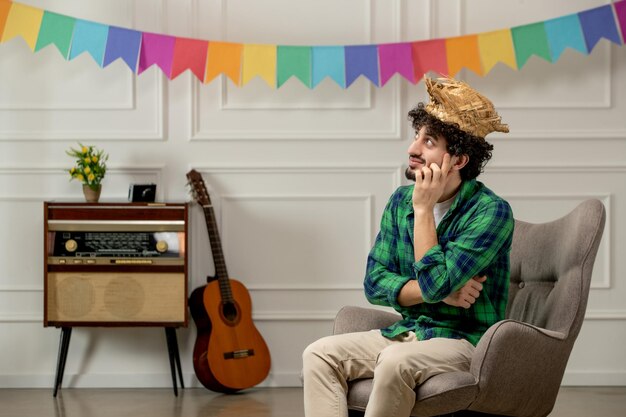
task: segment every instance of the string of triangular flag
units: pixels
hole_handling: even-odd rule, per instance
[[[248,44],[196,39],[146,32],[89,21],[6,0],[0,0],[0,43],[20,36],[34,53],[53,43],[67,61],[87,52],[101,68],[121,58],[133,72],[140,74],[156,64],[170,80],[189,70],[203,83],[209,83],[222,73],[236,85],[243,86],[256,77],[262,78],[270,87],[278,88],[294,76],[309,88],[314,88],[326,78],[330,78],[342,88],[347,88],[361,75],[378,87],[383,87],[396,73],[413,83],[417,83],[430,71],[453,76],[464,67],[479,75],[486,75],[499,61],[515,70],[521,69],[531,56],[535,55],[549,62],[556,62],[566,48],[570,48],[588,55],[602,38],[623,46],[626,33],[626,0],[539,22],[499,30],[453,37],[406,42],[360,45],[311,46]]]

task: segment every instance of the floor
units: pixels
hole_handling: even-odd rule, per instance
[[[57,398],[53,398],[51,389],[0,389],[0,417],[103,417],[107,416],[124,417],[302,417],[302,390],[298,388],[276,388],[252,389],[237,395],[219,395],[203,389],[184,389],[176,398],[171,389],[66,389],[61,390]],[[626,387],[617,387],[605,388],[596,387],[592,388],[562,388],[551,417],[626,417]]]

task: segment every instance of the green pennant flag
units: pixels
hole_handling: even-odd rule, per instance
[[[532,55],[536,55],[544,59],[549,62],[552,62],[548,40],[544,22],[537,23],[521,26],[511,28],[511,32],[518,66],[519,70]]]
[[[278,46],[277,51],[277,87],[282,86],[291,76],[295,76],[307,87],[311,88],[311,46]]]
[[[74,18],[46,11],[45,10],[43,17],[35,50],[36,52],[50,44],[54,44],[58,49],[65,59],[67,59],[71,43],[76,19]]]

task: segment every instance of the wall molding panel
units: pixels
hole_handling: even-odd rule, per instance
[[[246,286],[253,300],[253,318],[272,351],[272,371],[262,386],[300,386],[301,353],[311,341],[331,333],[334,316],[345,305],[387,309],[369,305],[362,290],[367,257],[380,226],[381,216],[392,192],[406,183],[407,149],[414,135],[406,114],[416,103],[429,101],[421,80],[415,85],[396,74],[384,87],[375,87],[363,76],[345,90],[328,77],[313,89],[293,78],[279,88],[269,87],[259,76],[240,88],[222,74],[205,85],[189,71],[170,81],[156,65],[137,76],[120,60],[103,69],[87,54],[66,62],[53,44],[34,54],[19,37],[0,45],[0,217],[5,240],[0,241],[0,348],[0,387],[51,387],[57,356],[59,330],[43,328],[43,201],[84,201],[80,182],[70,181],[67,171],[75,161],[64,152],[78,142],[102,149],[110,155],[101,201],[126,203],[129,184],[156,183],[158,201],[189,202],[189,292],[207,283],[205,278],[215,273],[203,211],[184,190],[185,173],[194,168],[203,175],[212,200],[229,275]],[[618,347],[626,344],[626,256],[626,159],[626,56],[624,48],[603,39],[588,56],[569,49],[554,64],[533,56],[517,71],[500,63],[482,77],[465,68],[457,75],[491,99],[512,132],[494,135],[494,157],[478,180],[510,201],[516,218],[533,223],[559,219],[586,198],[599,198],[607,209],[607,220],[594,271],[584,324],[567,367],[564,385],[626,385],[626,358]],[[22,0],[27,4],[62,14],[146,32],[217,41],[279,45],[361,45],[447,38],[526,24],[609,4],[609,0],[540,1],[432,1],[326,0],[291,2],[284,0],[116,0],[66,1]],[[65,381],[70,387],[172,387],[161,330],[81,328],[74,333]],[[196,324],[177,331],[186,385],[201,387],[190,367]],[[26,345],[38,348],[37,361],[20,355]],[[598,346],[597,339],[612,342]]]

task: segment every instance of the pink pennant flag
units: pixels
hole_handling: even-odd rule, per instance
[[[171,36],[149,33],[143,33],[140,54],[138,70],[138,74],[140,74],[154,64],[158,65],[169,79],[171,76],[172,62],[175,43],[176,38]]]
[[[626,43],[626,0],[624,0],[613,3],[615,9],[615,13],[618,19],[619,24],[621,32],[622,38],[623,43]]]
[[[209,42],[207,41],[185,38],[176,38],[173,56],[171,79],[175,78],[183,72],[188,69],[201,81],[203,81],[205,72],[207,57],[208,46]]]
[[[409,81],[415,84],[415,80],[412,56],[412,48],[411,43],[395,43],[391,44],[382,44],[378,46],[380,73],[380,78],[381,86],[384,86],[389,79],[396,73],[401,75]]]
[[[448,75],[448,68],[446,48],[446,43],[445,39],[433,39],[435,40],[420,41],[412,43],[412,56],[414,68],[415,81],[419,81],[430,71],[444,75]]]

